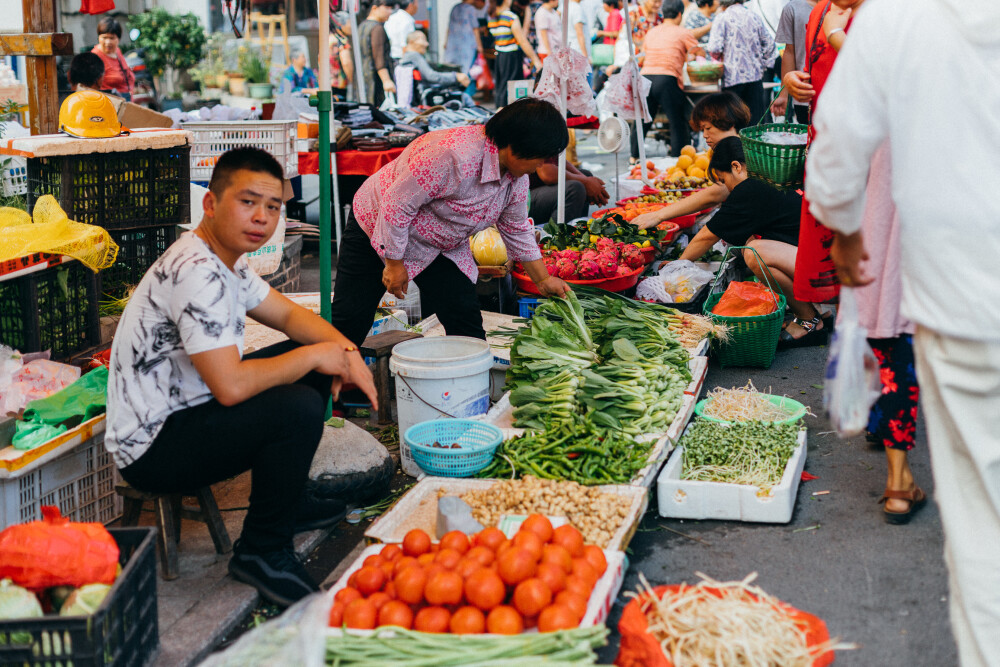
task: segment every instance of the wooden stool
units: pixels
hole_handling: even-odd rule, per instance
[[[271,15],[253,11],[249,15],[249,24],[248,35],[252,34],[254,24],[257,25],[258,38],[251,38],[251,43],[260,43],[262,51],[266,58],[270,63],[273,45],[276,41],[275,36],[276,26],[280,32],[285,54],[285,64],[291,66],[286,19],[285,15]],[[265,25],[268,29],[265,38]]]
[[[204,522],[207,526],[217,553],[224,554],[232,551],[232,545],[211,488],[206,486],[189,493],[165,494],[149,493],[132,488],[127,482],[121,482],[115,486],[116,493],[122,497],[124,502],[122,526],[137,526],[145,501],[154,501],[158,533],[157,538],[162,574],[165,580],[177,579],[179,572],[177,546],[180,540],[181,518]],[[185,496],[194,496],[198,499],[199,508],[183,506],[181,498]]]
[[[398,344],[408,340],[422,337],[422,335],[406,331],[388,331],[367,337],[360,349],[360,353],[365,357],[374,357],[376,361],[374,379],[377,391],[377,396],[380,408],[378,412],[378,423],[382,425],[391,423],[391,407],[390,378],[389,360],[393,348]]]

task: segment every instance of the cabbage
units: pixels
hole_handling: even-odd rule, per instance
[[[60,616],[88,616],[97,611],[110,590],[111,586],[99,583],[94,583],[83,586],[73,591],[66,600],[60,611]]]
[[[484,266],[500,266],[505,264],[508,258],[507,251],[500,234],[496,228],[490,227],[475,234],[470,240],[471,248],[477,265]]]
[[[28,590],[16,585],[9,579],[0,580],[0,619],[17,619],[39,617],[43,616],[43,610],[36,596]]]

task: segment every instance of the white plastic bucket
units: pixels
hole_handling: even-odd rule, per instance
[[[438,418],[469,418],[487,413],[489,406],[489,372],[494,363],[493,354],[487,342],[476,338],[456,336],[435,336],[407,341],[394,346],[390,361],[390,369],[395,375],[398,425],[401,436],[413,425]],[[422,472],[410,453],[408,445],[401,439],[401,461],[404,472],[412,476],[419,476]]]

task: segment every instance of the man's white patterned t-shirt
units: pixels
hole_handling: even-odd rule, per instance
[[[112,348],[108,389],[107,427],[105,444],[119,467],[126,467],[140,457],[151,445],[169,414],[212,400],[212,393],[191,362],[190,355],[235,345],[242,357],[246,311],[257,307],[269,293],[269,285],[253,272],[243,255],[231,271],[194,232],[185,232],[149,269],[130,299],[119,324]]]

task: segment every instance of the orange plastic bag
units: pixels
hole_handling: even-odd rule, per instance
[[[9,578],[17,585],[36,591],[54,586],[80,586],[93,583],[113,584],[116,577],[120,549],[108,530],[100,523],[74,523],[63,517],[57,507],[42,506],[43,520],[10,526],[0,533],[0,579]]]
[[[761,283],[748,281],[746,282],[731,282],[725,292],[713,309],[713,314],[731,317],[745,317],[766,315],[776,311],[777,297],[773,291]]]
[[[653,635],[647,632],[648,624],[646,616],[641,607],[640,600],[634,598],[625,606],[619,623],[620,641],[619,652],[614,662],[617,667],[673,667],[673,663],[665,655],[660,644]],[[829,640],[829,633],[825,623],[819,618],[784,604],[786,612],[806,634],[807,646],[816,646]],[[813,667],[826,667],[834,662],[835,657],[833,651],[827,651],[813,659]],[[654,587],[653,591],[655,595],[661,598],[668,593],[680,590],[680,585]]]

